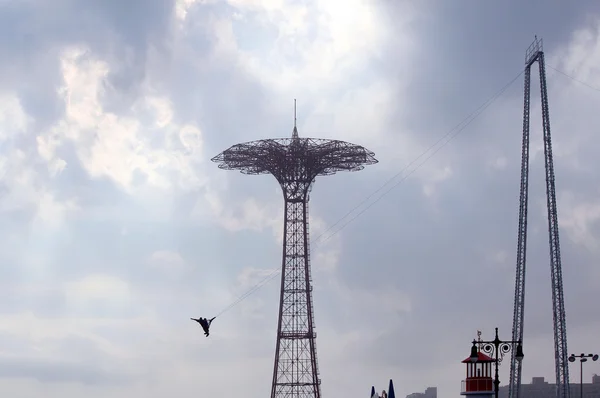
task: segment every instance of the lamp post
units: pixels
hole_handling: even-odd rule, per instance
[[[600,355],[596,354],[583,354],[583,353],[579,355],[571,354],[568,359],[570,363],[576,362],[576,358],[580,358],[580,397],[583,398],[583,362],[587,362],[588,358],[592,358],[592,361],[597,361]]]
[[[499,376],[499,365],[505,355],[513,350],[513,345],[517,343],[516,352],[516,359],[521,362],[524,356],[521,340],[515,341],[501,341],[498,336],[498,328],[495,328],[495,339],[492,341],[481,341],[473,340],[472,345],[470,358],[472,362],[476,362],[478,359],[478,349],[477,345],[479,345],[481,350],[486,353],[494,355],[495,373],[494,386],[495,398],[498,398],[499,394],[499,387],[500,383]]]

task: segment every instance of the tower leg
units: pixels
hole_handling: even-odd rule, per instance
[[[527,236],[528,194],[529,162],[530,90],[531,66],[527,66],[525,70],[523,125],[522,148],[521,177],[519,211],[517,252],[515,287],[512,341],[523,340],[524,320],[525,286],[526,260]],[[519,398],[520,394],[521,376],[522,370],[520,361],[517,361],[514,353],[511,357],[509,392],[509,398]]]
[[[318,377],[318,371],[315,340],[311,277],[310,273],[308,229],[308,195],[301,199],[290,200],[286,198],[280,302],[276,350],[273,377],[271,398],[320,398],[320,381]]]
[[[570,397],[568,363],[565,310],[562,277],[562,269],[560,249],[557,205],[556,201],[555,182],[549,114],[549,109],[546,79],[544,55],[542,51],[538,58],[540,78],[545,159],[547,206],[551,269],[554,333],[557,397],[566,398]]]

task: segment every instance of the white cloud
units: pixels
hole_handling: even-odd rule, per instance
[[[194,4],[199,2],[199,0],[176,0],[175,5],[175,10],[177,18],[181,20],[185,20],[187,16],[188,12],[188,11]]]
[[[195,126],[188,124],[178,124],[174,118],[174,112],[168,99],[153,95],[143,96],[133,104],[131,111],[124,111],[123,116],[104,110],[103,102],[110,87],[107,80],[110,69],[108,64],[94,57],[90,52],[77,48],[73,48],[64,52],[62,59],[62,70],[65,84],[59,90],[65,102],[65,117],[38,138],[38,153],[49,162],[64,160],[58,158],[57,148],[68,140],[75,144],[79,160],[92,177],[107,177],[131,194],[145,184],[163,189],[175,188],[186,189],[199,187],[206,183],[206,179],[197,167],[203,160],[203,140],[201,131]],[[136,175],[143,176],[144,182],[136,181]]]
[[[573,33],[571,41],[564,48],[559,50],[550,59],[554,62],[559,60],[558,66],[565,72],[573,75],[586,83],[596,87],[600,86],[600,20],[596,19],[590,25],[577,30]]]
[[[113,276],[97,274],[95,275],[88,275],[77,281],[66,283],[64,289],[67,305],[76,313],[81,317],[102,317],[106,310],[109,310],[111,314],[117,314],[124,311],[129,312],[134,302],[134,296],[128,284],[124,281]],[[97,311],[101,311],[100,315]]]
[[[5,155],[0,158],[0,175],[8,191],[8,195],[3,198],[2,203],[3,210],[7,210],[18,209],[34,200],[36,192],[33,186],[36,174],[32,168],[27,162],[28,158],[26,154],[21,149],[14,149],[12,153]]]
[[[248,51],[239,43],[242,39],[247,41],[243,34],[236,35],[232,27],[236,23],[227,18],[215,20],[211,28],[218,39],[217,49],[232,56],[251,73],[268,86],[274,88],[279,92],[304,92],[303,96],[307,96],[306,90],[330,90],[347,84],[353,71],[359,70],[371,55],[379,55],[384,41],[394,34],[397,46],[404,46],[408,52],[412,44],[408,31],[399,32],[398,29],[405,26],[413,14],[410,6],[403,7],[405,12],[395,29],[386,31],[385,25],[380,23],[377,9],[366,0],[354,0],[345,2],[343,6],[332,0],[315,0],[306,4],[297,4],[281,1],[233,0],[227,2],[237,8],[241,14],[251,18],[249,12],[258,13],[255,29],[274,28],[277,32],[277,37],[271,41],[253,41],[252,47],[259,50]],[[309,81],[313,83],[309,87],[304,83]]]
[[[97,331],[102,329],[122,333],[127,336],[133,328],[140,332],[145,328],[153,327],[154,321],[147,315],[132,319],[104,319],[90,316],[86,317],[81,315],[56,318],[40,317],[29,312],[13,315],[5,315],[0,318],[0,331],[14,338],[24,339],[26,343],[31,343],[25,351],[19,353],[23,355],[36,355],[41,358],[50,358],[56,354],[56,349],[62,348],[56,346],[56,342],[73,337],[90,340],[102,350],[111,355],[122,357],[126,355],[127,347],[120,344],[123,340],[113,341]],[[4,353],[10,355],[19,354],[18,351],[10,350]],[[60,355],[71,356],[76,352],[70,353],[66,351]]]
[[[70,214],[80,210],[76,200],[74,199],[70,199],[63,201],[58,201],[53,194],[46,191],[38,192],[37,203],[37,209],[36,218],[46,224],[53,226],[58,226],[62,220],[63,220]]]
[[[6,141],[8,139],[13,138],[17,135],[26,132],[31,122],[30,116],[26,114],[19,100],[16,96],[5,93],[0,94],[0,142]]]
[[[600,224],[600,192],[593,198],[588,199],[578,198],[571,192],[566,192],[560,197],[561,211],[559,221],[560,228],[566,231],[568,235],[576,244],[580,245],[593,252],[597,252],[600,247],[597,234],[594,234],[593,227]]]
[[[398,162],[408,163],[425,150],[424,146],[412,137],[411,133],[399,125],[390,131],[389,124],[399,109],[403,109],[406,105],[402,97],[398,97],[397,87],[403,85],[401,81],[390,82],[383,78],[374,78],[372,82],[360,87],[346,91],[334,100],[329,96],[325,96],[310,105],[313,110],[304,120],[299,133],[304,136],[323,137],[347,141],[361,145],[374,152],[380,163],[373,167],[388,171],[396,171]]]
[[[211,199],[216,212],[215,216],[218,218],[220,225],[230,231],[234,232],[248,229],[256,231],[261,231],[266,228],[271,228],[278,241],[282,241],[282,235],[281,228],[283,220],[280,209],[272,204],[265,203],[260,205],[257,200],[251,197],[242,201],[241,203],[230,203],[226,209],[222,208],[220,204]]]
[[[150,265],[157,268],[172,274],[179,274],[186,271],[190,269],[190,265],[184,260],[178,252],[166,250],[161,250],[153,252],[149,259]]]
[[[7,212],[33,208],[35,211],[34,220],[50,226],[58,226],[68,214],[78,209],[75,198],[70,198],[62,201],[57,199],[50,185],[35,167],[40,163],[36,157],[32,157],[30,151],[22,145],[23,136],[29,134],[32,127],[33,118],[26,113],[16,95],[5,94],[0,99],[0,178],[4,186],[5,191],[0,202],[0,209]],[[50,177],[55,177],[64,167],[64,161],[56,159],[49,165]]]

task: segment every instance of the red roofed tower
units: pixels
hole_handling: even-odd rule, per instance
[[[470,356],[461,362],[466,364],[466,379],[462,381],[461,395],[466,395],[472,398],[488,398],[494,395],[492,364],[494,363],[494,359],[481,352],[478,347],[477,358],[475,362]],[[479,341],[481,341],[481,332],[478,332]]]

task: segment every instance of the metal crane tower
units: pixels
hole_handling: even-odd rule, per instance
[[[516,273],[513,322],[513,341],[523,340],[524,318],[527,225],[528,190],[529,172],[529,141],[531,66],[537,61],[539,66],[545,163],[547,207],[551,274],[553,313],[556,384],[556,398],[570,398],[566,327],[559,234],[558,218],[555,188],[555,179],[552,150],[548,100],[543,43],[537,36],[526,52],[525,63],[523,128],[520,197]],[[521,364],[513,354],[511,360],[509,398],[519,398],[522,372]]]
[[[272,174],[280,184],[284,198],[284,233],[279,314],[271,398],[321,398],[321,393],[316,351],[316,339],[309,256],[308,211],[309,193],[316,176],[333,174],[339,171],[355,171],[363,169],[365,165],[377,163],[373,153],[360,146],[341,141],[306,138],[299,138],[295,118],[292,138],[260,140],[234,145],[212,159],[221,169],[238,170],[245,174]]]

